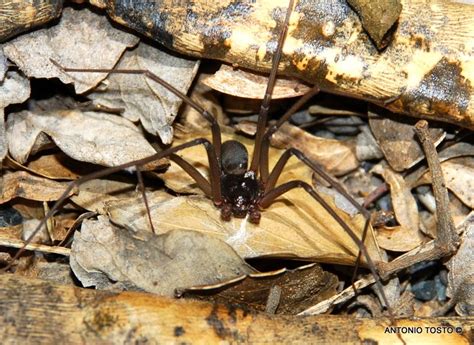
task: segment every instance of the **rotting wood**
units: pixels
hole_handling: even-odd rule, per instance
[[[181,301],[135,292],[116,293],[83,289],[3,274],[0,278],[0,328],[3,343],[12,343],[26,340],[30,343],[43,344],[68,342],[73,343],[132,343],[136,342],[161,343],[278,343],[304,344],[318,342],[340,344],[358,344],[365,341],[395,344],[401,343],[390,327],[390,322],[387,318],[370,319],[336,316],[314,316],[308,317],[284,316],[250,313],[238,308],[195,301]],[[395,327],[421,329],[421,333],[401,335],[406,344],[434,343],[445,344],[470,344],[473,339],[474,318],[458,318],[443,317],[416,320],[400,319]],[[450,329],[453,333],[436,333],[437,329]],[[461,333],[456,333],[456,327],[460,327]]]
[[[448,122],[474,130],[474,62],[473,55],[474,29],[474,5],[458,2],[438,0],[401,0],[402,11],[393,33],[393,39],[384,51],[379,52],[367,36],[357,15],[344,0],[310,0],[298,2],[291,20],[289,33],[282,57],[281,72],[321,86],[323,90],[359,98],[363,98],[384,106],[394,112]],[[167,47],[187,55],[216,59],[254,70],[269,71],[282,16],[288,4],[287,0],[271,1],[262,0],[208,1],[180,2],[181,7],[171,0],[156,2],[136,2],[121,0],[88,0],[91,4],[105,9],[112,19],[158,41]],[[20,29],[11,27],[9,32],[0,33],[0,41],[27,27],[23,24]],[[54,7],[57,1],[40,1],[45,6]],[[8,2],[0,10],[0,14],[8,9]],[[0,16],[0,24],[6,20]]]
[[[317,85],[326,91],[366,99],[386,107],[391,111],[453,123],[474,129],[474,62],[472,50],[474,39],[474,5],[438,0],[401,0],[402,10],[391,42],[384,51],[379,52],[367,36],[357,15],[344,0],[310,1],[298,1],[292,16],[280,66],[281,73],[300,78]],[[112,19],[158,41],[168,47],[184,54],[222,60],[235,65],[256,70],[269,71],[282,16],[288,4],[288,0],[272,1],[196,1],[186,6],[176,6],[175,2],[168,0],[140,5],[127,1],[89,0],[93,4],[104,8]]]

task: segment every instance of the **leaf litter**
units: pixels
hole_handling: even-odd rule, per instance
[[[355,245],[313,200],[301,191],[294,191],[270,206],[263,214],[261,234],[253,225],[238,219],[223,225],[218,211],[184,174],[172,166],[163,174],[152,174],[163,178],[168,191],[147,186],[147,195],[152,205],[152,218],[159,235],[142,230],[149,229],[142,202],[133,182],[110,179],[93,180],[79,188],[66,206],[75,216],[65,218],[63,224],[75,223],[80,208],[100,213],[98,220],[83,221],[83,229],[75,234],[73,264],[84,284],[113,288],[123,287],[157,292],[171,296],[176,288],[196,290],[220,286],[233,289],[228,300],[253,287],[249,281],[262,279],[258,273],[244,262],[243,258],[271,257],[286,266],[287,258],[352,264],[359,251]],[[50,62],[50,58],[67,67],[92,68],[126,67],[132,62],[148,69],[161,68],[169,69],[172,64],[183,64],[185,72],[177,81],[184,92],[192,82],[198,63],[187,59],[179,60],[174,56],[142,43],[135,37],[109,27],[99,15],[67,8],[59,25],[21,36],[3,45],[4,54],[29,78],[59,78],[65,83],[74,83],[77,93],[84,93],[97,104],[110,111],[101,113],[86,111],[78,107],[69,108],[52,101],[39,107],[32,106],[36,100],[29,100],[30,107],[7,112],[7,135],[1,137],[10,139],[2,145],[18,163],[14,169],[28,170],[5,173],[2,180],[2,204],[9,203],[34,218],[38,217],[41,200],[56,200],[64,182],[55,182],[48,179],[69,180],[84,174],[66,170],[49,150],[59,148],[72,158],[102,165],[114,165],[154,153],[137,121],[150,133],[159,135],[163,143],[169,143],[173,136],[172,123],[180,103],[149,82],[139,87],[135,77],[122,82],[122,76],[88,73],[65,73]],[[356,172],[374,177],[375,169],[369,170],[379,161],[386,163],[376,166],[388,186],[389,195],[377,194],[373,197],[360,187],[354,194],[367,199],[372,211],[385,210],[395,212],[396,219],[376,227],[378,242],[392,260],[403,252],[416,251],[426,240],[420,228],[420,213],[425,214],[429,222],[436,222],[433,207],[423,206],[419,190],[413,194],[413,188],[430,183],[420,148],[412,134],[412,125],[384,121],[376,127],[372,118],[367,125],[364,110],[329,110],[324,107],[315,111],[327,116],[333,113],[341,116],[355,115],[363,118],[320,121],[319,128],[308,131],[338,139],[322,144],[314,144],[322,139],[289,124],[274,136],[272,143],[283,149],[295,145],[344,180]],[[439,155],[452,198],[451,210],[459,210],[459,220],[472,206],[471,176],[472,144],[467,140],[456,141],[458,132],[448,127],[442,131],[435,129],[435,143],[441,142]],[[451,278],[449,296],[458,303],[455,310],[462,315],[469,314],[469,273],[461,277],[458,268],[466,263],[465,255],[458,255],[449,271],[457,277]],[[290,313],[301,312],[301,305],[285,307],[285,284],[278,282],[277,287],[263,284],[256,309]],[[1,85],[15,81],[20,87],[12,94],[24,95],[12,101],[2,95],[2,111],[9,104],[23,102],[29,95],[29,80],[9,70]],[[286,175],[281,176],[280,183],[297,177],[313,183],[312,171],[291,160]],[[174,145],[199,135],[195,130],[209,127],[195,116],[192,130],[183,123],[174,140]],[[204,149],[181,153],[207,175],[207,167]],[[227,87],[236,96],[245,96],[241,91],[256,90],[250,84],[220,85],[214,80],[213,88]],[[270,281],[279,275],[290,284],[299,282],[291,269],[280,273],[267,273]],[[337,206],[336,212],[352,223],[352,229],[362,229],[361,216],[352,219]],[[380,260],[386,253],[377,250],[377,242],[369,236],[372,259]],[[318,302],[315,294],[305,308],[330,300],[324,293]],[[155,285],[147,276],[148,270],[167,283]],[[410,279],[406,278],[399,294],[409,296]],[[299,91],[300,85],[289,84],[284,97]],[[217,97],[210,97],[211,107],[222,108]],[[32,245],[28,248],[49,252],[46,245]],[[272,148],[272,165],[282,151]],[[202,267],[222,260],[230,265]],[[360,304],[371,310],[369,299],[362,298]],[[465,253],[469,240],[465,239],[459,251]],[[124,138],[120,132],[129,130],[133,139]],[[158,56],[162,63],[155,65],[149,56]],[[252,295],[240,301],[252,306]],[[82,37],[81,26],[90,26],[83,29],[90,37]],[[109,135],[106,141],[93,131]],[[331,146],[340,145],[340,151],[331,152]],[[69,255],[69,249],[63,248],[58,254]],[[358,132],[364,135],[363,140],[355,141]],[[78,49],[64,49],[73,42]],[[334,206],[333,196],[326,196],[329,203]],[[135,255],[138,267],[130,266]],[[219,115],[221,122],[230,122],[224,116]],[[245,145],[250,145],[250,140],[241,138]],[[208,248],[207,243],[213,243],[217,249]],[[245,283],[232,285],[233,279]],[[131,145],[136,140],[145,145]],[[388,169],[387,161],[397,173]],[[129,86],[140,92],[129,92]],[[190,254],[203,254],[199,259]],[[204,250],[194,253],[196,246]],[[32,181],[43,189],[31,186]],[[103,215],[111,216],[112,224]],[[84,239],[97,241],[85,244]],[[107,230],[95,232],[94,227]],[[124,119],[109,112],[122,114]],[[201,272],[192,278],[193,271]],[[235,137],[230,131],[226,136]],[[357,187],[356,183],[345,186]]]
[[[138,289],[158,294],[173,297],[176,288],[197,285],[210,284],[254,272],[230,247],[218,239],[195,231],[175,230],[157,236],[147,231],[138,231],[130,232],[125,229],[113,226],[105,217],[99,216],[97,221],[91,220],[84,221],[80,232],[76,232],[70,260],[72,270],[85,287],[95,285],[100,288],[105,288],[114,283],[121,285],[129,289]],[[200,265],[195,263],[204,263]]]

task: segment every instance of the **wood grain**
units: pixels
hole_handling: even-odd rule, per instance
[[[0,332],[3,344],[30,343],[39,344],[66,343],[70,344],[97,343],[105,344],[114,343],[194,343],[198,344],[227,343],[279,343],[304,344],[320,342],[325,343],[349,344],[367,341],[395,344],[401,343],[396,334],[385,333],[390,331],[388,319],[359,319],[341,316],[314,316],[308,317],[286,316],[272,316],[247,312],[239,308],[194,301],[176,300],[135,292],[118,293],[90,290],[58,285],[45,281],[29,279],[3,273],[0,277]],[[467,344],[473,340],[472,328],[474,324],[474,318],[452,318],[441,318],[416,320],[402,319],[397,321],[397,327],[422,327],[423,333],[402,335],[407,344],[418,343]],[[444,327],[461,327],[462,334],[431,334],[425,331],[425,327]]]

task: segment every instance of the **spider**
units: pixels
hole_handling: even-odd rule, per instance
[[[227,221],[234,217],[243,218],[247,216],[250,222],[258,224],[262,216],[261,211],[271,205],[275,199],[295,188],[302,188],[317,202],[321,204],[358,246],[360,251],[358,261],[361,255],[365,257],[367,263],[379,286],[381,285],[375,266],[368,252],[364,242],[370,219],[368,211],[362,207],[324,170],[305,156],[301,151],[291,148],[284,152],[273,169],[269,170],[269,139],[302,105],[319,92],[318,86],[314,87],[302,97],[274,124],[267,128],[267,119],[275,81],[294,1],[290,0],[279,36],[276,51],[273,56],[271,72],[259,114],[254,149],[249,165],[249,155],[245,146],[236,140],[222,141],[220,128],[215,118],[198,104],[153,73],[147,70],[93,69],[65,68],[54,61],[51,61],[65,72],[93,72],[133,74],[145,75],[179,97],[184,102],[199,112],[211,125],[212,139],[199,138],[164,150],[149,157],[92,173],[70,183],[64,193],[50,210],[26,242],[25,247],[45,223],[59,208],[72,190],[86,181],[101,177],[135,166],[137,173],[150,225],[153,230],[148,202],[144,191],[140,168],[144,164],[167,157],[179,166],[195,181],[197,185],[213,202],[216,207],[220,209],[222,220]],[[331,185],[342,195],[353,204],[366,219],[364,234],[360,240],[356,234],[317,192],[312,186],[302,180],[295,180],[276,186],[278,179],[288,161],[293,155]],[[180,151],[197,145],[203,145],[207,153],[210,174],[209,181],[193,166],[176,154]],[[14,262],[22,252],[24,248],[15,255],[11,262]],[[381,295],[386,305],[390,305],[382,291]]]

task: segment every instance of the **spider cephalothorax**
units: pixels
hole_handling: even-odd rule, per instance
[[[263,192],[260,184],[254,171],[248,171],[248,152],[244,145],[239,142],[234,140],[230,140],[222,143],[221,162],[222,167],[221,176],[222,203],[221,210],[221,218],[227,221],[233,216],[239,218],[244,218],[248,213],[249,219],[252,223],[259,223],[260,217],[260,211],[258,206],[258,202]]]

